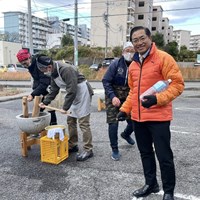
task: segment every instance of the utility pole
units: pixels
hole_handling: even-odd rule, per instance
[[[75,29],[74,38],[74,64],[77,68],[78,64],[78,5],[77,0],[75,0],[75,9],[74,20],[75,18],[74,25]]]
[[[109,26],[108,19],[108,10],[109,12],[108,7],[109,3],[108,5],[108,0],[107,0],[106,5],[106,13],[104,13],[104,21],[106,29],[106,36],[105,51],[105,59],[107,57],[107,53],[108,43],[108,30]]]
[[[31,5],[31,0],[28,0],[28,27],[29,41],[29,51],[32,56],[34,52],[33,51],[33,45],[32,30],[32,20]]]
[[[121,25],[119,26],[119,30],[122,34],[121,35],[121,44],[123,47],[123,40],[124,42],[123,37],[123,26]]]

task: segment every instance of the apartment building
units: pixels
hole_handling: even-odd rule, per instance
[[[52,33],[47,34],[47,44],[46,48],[48,49],[55,48],[60,48],[61,46],[61,40],[63,36],[63,35],[67,33],[71,35],[74,40],[75,27],[73,25],[69,24],[63,24],[63,22],[59,22],[58,25],[60,26],[54,26],[52,29]],[[88,26],[84,24],[80,25],[79,24],[78,31],[78,38],[77,36],[78,41],[78,45],[85,46],[90,45],[90,29],[86,27]],[[54,25],[57,24],[56,22]]]
[[[101,2],[98,0],[92,0],[91,3],[91,46],[94,47],[101,46],[99,47],[104,47],[109,46],[107,47],[121,46],[126,41],[129,34],[129,30],[134,26],[134,19],[135,5],[134,1],[130,0],[120,1],[102,0]]]
[[[179,51],[181,46],[186,46],[188,50],[190,47],[190,31],[184,30],[175,30],[177,31],[173,31],[173,41],[176,41],[178,45],[178,46]]]
[[[165,44],[167,44],[173,40],[173,26],[170,26],[169,23],[169,19],[165,17],[163,17],[163,10],[161,6],[153,6],[153,10],[152,23],[152,35],[156,34],[157,32],[162,34]]]
[[[122,1],[104,0],[101,1],[97,0],[92,0],[91,3],[91,46],[94,47],[100,46],[101,47],[109,47],[122,46],[124,42],[128,41],[130,37],[130,30],[135,26],[141,25],[142,26],[146,26],[151,29],[153,2],[153,0],[146,1],[136,0],[126,0]]]
[[[135,0],[135,15],[134,13],[135,19],[135,26],[142,26],[150,28],[148,29],[151,30],[152,28],[152,21],[153,5],[153,0],[147,0],[149,1],[141,0]]]
[[[56,37],[56,34],[58,34],[58,37],[59,39],[61,34],[62,36],[66,33],[69,33],[72,37],[73,39],[75,36],[75,26],[72,25],[65,22],[66,20],[65,21],[61,20],[59,20],[59,17],[48,17],[48,21],[51,27],[51,31],[53,34],[53,38],[52,39]],[[78,32],[77,36],[78,44],[81,45],[88,45],[90,42],[90,29],[86,27],[88,26],[85,24],[82,24],[78,25]],[[51,33],[47,35],[51,35]]]
[[[88,28],[86,24],[82,24],[78,25],[79,30],[80,28],[81,34],[81,45],[90,45],[90,29]]]
[[[32,37],[34,53],[40,50],[51,48],[55,46],[60,47],[62,35],[68,32],[74,38],[75,27],[72,25],[65,22],[61,20],[57,17],[53,17],[45,19],[39,18],[32,15]],[[29,42],[30,38],[29,37],[28,14],[21,12],[4,12],[4,29],[7,36],[8,41],[13,42],[21,43],[24,48],[29,48],[30,46]],[[90,40],[90,29],[83,25],[78,28],[78,41],[80,45],[88,45]]]
[[[162,24],[163,10],[161,6],[153,6],[152,21],[152,27],[151,32],[152,30],[152,35],[154,35],[158,32],[159,33],[161,33],[162,29]]]
[[[173,38],[173,26],[170,26],[169,23],[169,19],[165,17],[163,18],[162,19],[162,25],[161,32],[163,35],[163,37],[166,45],[167,44],[170,42],[172,42]]]
[[[190,38],[190,45],[189,50],[194,51],[199,51],[200,49],[200,35],[191,35]]]
[[[170,25],[168,27],[168,42],[167,43],[174,41],[173,40],[173,27],[174,26]]]
[[[29,41],[28,19],[28,14],[21,12],[4,12],[4,24],[5,34],[7,34],[13,36],[13,35],[16,37],[12,37],[9,41],[13,42],[17,42],[21,43],[23,47],[28,47],[30,46]],[[45,49],[46,47],[46,36],[48,32],[49,34],[50,29],[50,25],[49,25],[47,20],[32,16],[32,30],[33,46],[34,50],[38,50]]]

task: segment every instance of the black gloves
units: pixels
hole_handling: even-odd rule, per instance
[[[157,104],[157,99],[155,95],[147,95],[149,96],[145,96],[143,97],[142,106],[146,108],[150,108],[152,106]]]
[[[120,121],[125,121],[127,117],[127,114],[125,112],[121,112],[121,110],[117,115],[117,120]]]

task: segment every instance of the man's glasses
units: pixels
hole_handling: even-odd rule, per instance
[[[132,39],[132,43],[135,44],[136,44],[140,42],[144,42],[146,40],[147,36],[141,36],[140,38],[136,38]]]

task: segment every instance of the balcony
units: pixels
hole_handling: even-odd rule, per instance
[[[135,11],[135,3],[134,3],[131,1],[129,1],[128,4],[128,9],[134,11]]]
[[[134,24],[135,22],[135,18],[134,17],[129,15],[127,18],[127,23],[130,24]]]

